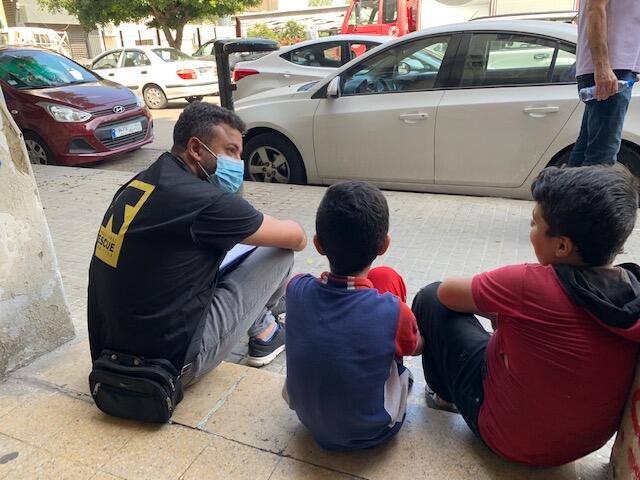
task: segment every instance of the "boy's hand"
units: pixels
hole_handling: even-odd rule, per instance
[[[424,349],[424,345],[425,343],[424,338],[422,335],[418,335],[416,343],[416,347],[414,351],[411,355],[412,356],[417,356],[422,354]]]

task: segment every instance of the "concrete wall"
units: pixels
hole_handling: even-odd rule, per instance
[[[0,378],[71,339],[74,333],[50,234],[26,151],[17,127],[11,118],[0,89]]]

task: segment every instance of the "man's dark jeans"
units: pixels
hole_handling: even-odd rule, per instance
[[[586,103],[580,133],[569,159],[568,166],[572,167],[603,164],[608,165],[614,165],[620,148],[624,120],[631,97],[631,88],[623,92],[616,94],[603,101],[591,100]],[[595,85],[594,74],[577,76],[578,90]],[[628,70],[613,70],[619,80],[632,80],[636,78],[636,74]]]

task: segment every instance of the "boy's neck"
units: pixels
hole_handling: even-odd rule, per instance
[[[358,277],[367,278],[369,272],[371,268],[370,264],[369,266],[368,266],[364,269],[358,272],[346,274],[338,274],[334,272],[333,268],[329,268],[332,275],[339,277]]]

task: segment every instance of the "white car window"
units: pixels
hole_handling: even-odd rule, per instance
[[[135,67],[148,66],[152,64],[149,59],[143,52],[137,51],[125,51],[123,62],[123,67]]]
[[[193,52],[193,56],[205,56],[213,55],[214,42],[210,42],[203,45],[194,53]]]
[[[479,33],[473,35],[466,55],[461,83],[463,87],[497,86],[502,85],[534,85],[548,83],[553,79],[550,74],[554,63],[558,66],[558,77],[562,76],[561,65],[566,70],[571,68],[575,63],[575,53],[566,50],[558,50],[556,41],[527,35],[504,33]]]
[[[121,51],[118,51],[107,54],[100,58],[93,64],[92,69],[96,70],[110,68],[117,68],[119,58],[121,54]]]
[[[369,58],[348,70],[343,76],[341,82],[341,89],[342,95],[353,95],[382,93],[396,91],[418,91],[434,89],[440,68],[450,42],[450,36],[441,36],[417,40],[384,50],[379,54]]]
[[[323,67],[338,68],[343,64],[342,59],[342,42],[331,42],[329,43],[322,43],[314,45],[309,45],[282,55],[282,58],[298,65],[316,67]]]
[[[356,58],[360,56],[364,53],[378,46],[378,43],[368,42],[349,42],[349,49],[350,59]]]
[[[576,83],[575,72],[576,74],[576,57],[575,46],[564,45],[560,45],[556,58],[553,70],[552,79],[552,83]]]
[[[166,47],[168,48],[155,48],[151,50],[165,62],[171,62],[189,60],[193,60],[192,57],[174,48]]]

